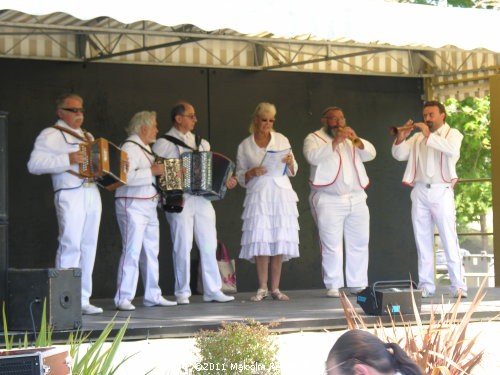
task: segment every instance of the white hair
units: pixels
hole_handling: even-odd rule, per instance
[[[129,122],[128,127],[125,129],[128,135],[138,134],[143,126],[151,127],[156,119],[156,111],[142,111],[133,115],[133,116]]]

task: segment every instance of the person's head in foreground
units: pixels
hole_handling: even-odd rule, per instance
[[[329,353],[326,364],[326,375],[423,375],[422,371],[417,365],[398,344],[392,343],[385,343],[376,336],[366,331],[354,329],[346,332],[336,341]]]

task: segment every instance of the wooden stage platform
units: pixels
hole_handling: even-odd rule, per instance
[[[253,293],[239,293],[235,295],[235,301],[226,303],[202,302],[202,295],[192,295],[190,304],[167,307],[143,307],[141,296],[133,300],[137,310],[130,312],[116,311],[112,299],[93,299],[92,303],[103,308],[104,313],[96,315],[83,315],[81,330],[90,334],[91,339],[97,338],[108,324],[114,319],[116,324],[109,338],[113,338],[126,320],[130,317],[129,324],[123,340],[135,340],[192,337],[201,329],[217,329],[222,322],[240,322],[251,319],[264,323],[279,322],[273,330],[280,332],[318,331],[327,330],[343,330],[347,328],[347,324],[340,298],[328,298],[324,289],[286,291],[291,301],[274,301],[270,297],[260,302],[248,301]],[[448,287],[438,287],[437,292],[433,298],[422,299],[420,316],[424,323],[429,321],[431,311],[448,312],[457,299],[449,295]],[[473,315],[473,321],[481,321],[500,320],[500,288],[485,288],[486,296]],[[390,325],[390,316],[371,316],[366,314],[356,301],[356,297],[348,295],[350,301],[366,323],[372,324],[381,319],[384,324]],[[470,288],[468,294],[468,298],[462,300],[459,305],[459,313],[465,313],[469,308],[479,288]],[[54,343],[66,343],[70,330],[58,330],[53,332],[52,338]],[[16,337],[15,342],[22,341],[26,332],[30,341],[36,336],[31,332],[9,331]],[[403,316],[406,322],[414,321],[414,314],[407,314]],[[401,320],[398,314],[397,323]],[[441,309],[442,301],[445,308]],[[172,295],[167,298],[173,299]]]
[[[239,293],[235,295],[235,301],[227,303],[205,303],[199,295],[191,296],[191,304],[171,307],[143,307],[141,298],[137,298],[134,302],[136,310],[132,312],[122,312],[115,309],[112,300],[95,300],[91,302],[104,308],[103,314],[82,317],[82,330],[92,332],[92,337],[97,337],[114,317],[117,324],[111,336],[119,329],[130,315],[130,321],[124,340],[135,340],[180,337],[191,337],[201,329],[216,329],[223,322],[243,321],[250,318],[262,323],[279,322],[275,330],[282,332],[290,332],[347,329],[346,320],[340,299],[326,297],[324,288],[316,290],[304,290],[286,291],[291,301],[274,301],[270,298],[255,303],[248,300],[252,293]],[[500,309],[500,288],[486,288],[486,296],[473,316],[473,321],[487,321],[499,319]],[[456,300],[449,295],[447,287],[439,287],[434,298],[422,299],[421,316],[424,322],[428,321],[431,311],[443,302],[450,307]],[[467,312],[478,288],[469,289],[468,298],[460,301],[459,312]],[[348,296],[351,302],[368,324],[376,321],[381,317],[365,315],[354,296]],[[54,341],[65,341],[68,336],[68,331],[56,331],[53,335]],[[405,320],[410,322],[414,319],[413,315],[405,315]],[[389,323],[389,316],[383,316],[382,321]]]

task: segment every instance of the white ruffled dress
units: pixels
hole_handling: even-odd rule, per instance
[[[291,148],[288,139],[280,133],[271,132],[271,140],[266,148],[260,148],[255,142],[253,134],[245,139],[238,147],[236,175],[241,186],[247,188],[242,217],[243,222],[241,244],[240,258],[255,262],[255,256],[274,256],[283,254],[283,262],[299,256],[299,239],[298,234],[299,228],[297,203],[298,197],[293,189],[288,176],[292,175],[288,168],[286,175],[274,177],[264,175],[252,178],[246,186],[245,181],[245,173],[250,169],[260,165],[267,151],[279,151]],[[295,161],[294,176],[297,171],[298,166]]]

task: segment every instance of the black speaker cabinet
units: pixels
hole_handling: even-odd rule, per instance
[[[34,348],[3,351],[0,351],[0,374],[25,375],[71,375],[71,368],[68,360],[69,356],[69,352],[65,349],[54,347]]]
[[[44,375],[42,358],[40,353],[33,353],[31,354],[15,355],[0,357],[0,373],[3,374],[30,375]]]
[[[420,313],[421,303],[421,291],[417,290],[417,286],[412,281],[400,280],[396,281],[381,281],[373,283],[372,286],[366,288],[357,294],[357,302],[362,308],[365,313],[369,315],[408,314],[414,314],[414,310],[412,300],[412,292],[415,299],[417,309]]]
[[[68,269],[8,269],[8,310],[7,317],[9,329],[33,330],[33,326],[39,331],[41,321],[44,299],[46,303],[46,322],[56,330],[74,329],[81,326],[81,272],[80,268]]]
[[[0,303],[7,300],[7,279],[8,257],[8,225],[0,224]]]
[[[7,113],[0,110],[0,224],[7,224],[8,220],[8,208],[7,204],[8,200],[7,195],[7,179],[8,175],[7,160]]]

